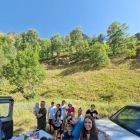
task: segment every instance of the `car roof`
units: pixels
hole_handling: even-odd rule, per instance
[[[128,106],[139,107],[140,107],[140,104],[134,104],[130,105],[126,105]]]
[[[0,96],[0,100],[7,100],[12,99],[13,101],[12,97],[8,96]]]

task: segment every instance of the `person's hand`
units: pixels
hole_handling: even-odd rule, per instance
[[[106,138],[106,140],[111,140],[111,136],[105,132],[104,133],[104,134]]]
[[[59,123],[62,124],[62,122],[63,121],[59,120]]]

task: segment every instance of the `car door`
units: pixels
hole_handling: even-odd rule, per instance
[[[13,110],[14,100],[10,97],[1,97],[0,95],[0,118],[2,122],[2,128],[6,137],[9,139],[11,139],[13,136]]]

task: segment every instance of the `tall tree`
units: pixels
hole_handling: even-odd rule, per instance
[[[97,38],[97,41],[101,43],[104,41],[105,37],[103,33],[100,33]]]
[[[47,56],[48,59],[51,48],[51,40],[49,39],[41,39],[40,43],[39,44],[41,47],[40,53],[42,54],[40,54],[42,58],[43,57]]]
[[[83,39],[82,34],[82,27],[78,26],[80,27],[76,27],[76,29],[74,31],[70,32],[71,42],[72,47],[76,42],[81,41]]]
[[[122,47],[122,43],[125,38],[129,35],[127,32],[129,28],[130,27],[126,26],[126,23],[123,23],[123,24],[119,22],[116,21],[112,23],[109,27],[107,31],[107,33],[109,44],[112,49],[113,53],[114,54],[118,52],[120,52],[118,51],[123,48],[120,47]]]
[[[35,49],[37,49],[38,41],[39,34],[38,34],[37,30],[33,29],[28,29],[27,36],[27,41],[29,44],[29,46],[30,44],[32,48],[33,47]]]
[[[54,36],[51,37],[51,43],[52,43],[52,46],[51,47],[52,47],[52,52],[54,51],[56,51],[58,57],[60,54],[61,53],[61,48],[62,48],[62,39],[59,33],[54,35]],[[53,53],[52,53],[53,54]]]
[[[67,34],[66,37],[65,42],[67,50],[68,48],[69,55],[73,54],[72,53],[72,49],[71,42],[70,34]]]
[[[19,51],[15,59],[11,59],[10,63],[6,64],[8,65],[3,66],[3,70],[2,73],[5,78],[9,81],[11,85],[15,85],[17,86],[19,91],[22,93],[25,98],[28,98],[32,97],[33,98],[36,94],[35,89],[34,91],[34,86],[37,85],[41,84],[46,77],[46,73],[45,72],[42,68],[39,62],[39,57],[37,51],[34,51],[30,46],[26,48],[25,51]],[[27,90],[30,90],[30,93],[25,93],[25,88],[27,92]]]
[[[2,46],[3,54],[4,54],[6,58],[10,60],[15,58],[17,54],[17,50],[14,45],[13,43],[9,43],[5,42],[6,43]]]

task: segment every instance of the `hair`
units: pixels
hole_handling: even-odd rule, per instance
[[[81,107],[77,110],[79,111],[80,108],[81,110],[81,115],[83,110]],[[79,117],[79,114],[78,115]]]
[[[87,118],[91,120],[92,122],[92,127],[90,131],[90,135],[89,140],[100,140],[98,138],[98,134],[95,122],[94,118],[91,116],[86,116],[83,123],[82,129],[80,135],[80,140],[87,140],[87,131],[84,125],[85,121],[86,118],[87,120]]]
[[[95,105],[93,104],[90,105],[95,107]]]
[[[40,138],[40,140],[49,140],[45,137],[41,137],[43,138]]]
[[[56,104],[59,105],[60,108],[60,104]]]
[[[69,114],[65,117],[68,118],[69,116],[74,117],[73,114]]]
[[[41,101],[41,102],[45,103],[45,101]]]
[[[61,109],[57,110],[57,112],[55,114],[55,119],[58,119],[56,118],[61,116],[61,110],[59,110]],[[58,117],[57,114],[58,110],[59,111],[60,111],[60,115]]]
[[[66,128],[68,124],[72,126],[74,126],[72,124],[68,123],[66,123]]]

